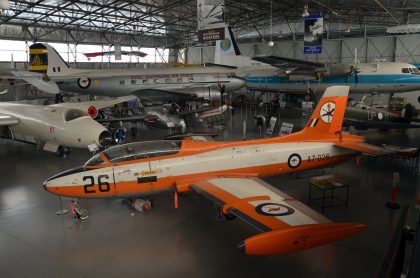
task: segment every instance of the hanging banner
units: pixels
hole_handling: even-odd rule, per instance
[[[224,7],[224,0],[197,0],[197,5],[198,37],[199,41],[202,42],[220,40],[225,39]]]
[[[117,60],[121,60],[122,59],[121,46],[120,44],[115,44],[114,47],[115,55],[114,53],[115,57],[116,62]]]
[[[304,54],[322,54],[322,36],[324,27],[323,26],[323,18],[318,15],[310,15],[305,17],[304,32]]]

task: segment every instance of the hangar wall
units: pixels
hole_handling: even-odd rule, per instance
[[[347,38],[330,40],[326,39],[323,40],[323,53],[319,55],[303,55],[303,41],[284,41],[276,42],[275,47],[269,47],[266,43],[252,44],[239,44],[242,55],[251,56],[272,55],[289,57],[299,59],[322,62],[333,62],[350,63],[354,61],[354,57],[355,49],[357,49],[357,55],[360,62],[373,62],[381,60],[406,62],[415,64],[420,62],[420,34],[413,34],[409,35],[359,38]],[[214,46],[206,47],[195,47],[187,49],[187,60],[190,64],[214,62]]]

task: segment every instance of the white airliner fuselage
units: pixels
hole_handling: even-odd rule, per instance
[[[53,47],[47,44],[37,43],[30,46],[30,61],[29,72],[14,72],[14,74],[41,90],[54,94],[64,91],[110,96],[117,96],[134,95],[141,99],[154,99],[159,98],[169,100],[173,97],[194,97],[208,99],[219,99],[224,92],[230,92],[241,88],[246,85],[243,79],[235,77],[234,70],[223,67],[176,67],[168,68],[126,69],[84,70],[70,68]]]
[[[261,90],[280,91],[298,93],[306,93],[310,90],[316,92],[324,92],[329,86],[342,85],[349,86],[351,93],[390,93],[412,91],[420,89],[420,72],[414,65],[400,62],[360,63],[355,64],[323,63],[295,59],[287,57],[265,56],[251,58],[246,56],[241,55],[232,32],[228,27],[225,31],[226,39],[216,42],[215,57],[215,64],[236,67],[235,74],[245,79],[247,88],[255,90]]]

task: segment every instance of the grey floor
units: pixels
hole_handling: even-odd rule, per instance
[[[127,208],[121,206],[121,200],[114,199],[100,200],[83,200],[81,205],[89,210],[90,214],[88,221],[74,221],[69,214],[61,216],[54,215],[59,206],[58,198],[44,191],[41,185],[45,179],[56,173],[83,164],[89,157],[89,152],[82,150],[73,150],[68,158],[59,158],[50,153],[37,150],[34,146],[0,139],[0,277],[206,277],[375,277],[401,212],[388,210],[384,205],[390,198],[391,175],[392,169],[382,165],[366,168],[363,162],[361,167],[356,167],[354,160],[325,171],[339,175],[350,187],[349,208],[339,207],[326,209],[324,215],[336,222],[357,222],[369,224],[368,230],[350,238],[331,244],[298,253],[267,257],[247,257],[238,252],[236,245],[244,239],[258,233],[255,229],[239,219],[221,222],[214,221],[214,208],[212,203],[197,194],[191,193],[179,198],[179,209],[174,209],[172,194],[153,195],[154,208],[146,213],[136,213],[133,217]],[[374,130],[363,133],[370,141],[420,147],[420,130],[380,132]],[[307,204],[309,178],[297,178],[293,175],[265,178],[271,184]],[[401,172],[402,177],[399,185],[398,200],[399,204],[412,204],[420,187],[419,177]],[[226,127],[218,130],[221,135],[219,139],[241,139],[242,122],[245,114],[237,111]],[[141,140],[158,139],[168,131],[144,131],[140,135]],[[253,122],[249,120],[247,138],[257,137]],[[301,125],[303,120],[299,120],[296,125]]]

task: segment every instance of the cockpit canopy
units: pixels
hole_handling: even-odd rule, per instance
[[[416,74],[420,74],[420,70],[419,69],[415,67],[410,67],[412,68],[402,68],[402,73]]]
[[[138,142],[130,143],[113,147],[106,150],[101,153],[111,162],[118,162],[134,160],[169,155],[178,153],[181,147],[182,141],[180,140],[164,140],[160,141],[154,141]],[[89,160],[84,166],[97,166],[103,164],[104,162],[100,156],[100,153]]]
[[[81,117],[87,116],[89,115],[85,112],[81,110],[75,109],[71,109],[64,112],[64,119],[66,122],[71,121],[77,119]]]

